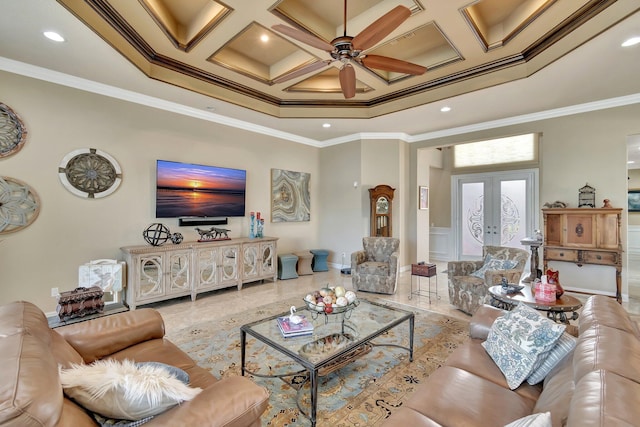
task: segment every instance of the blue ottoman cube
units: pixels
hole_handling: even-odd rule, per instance
[[[328,271],[327,258],[329,254],[329,250],[319,249],[314,249],[309,251],[313,254],[312,269],[314,272],[321,271]]]
[[[278,255],[278,279],[291,279],[298,278],[298,275],[296,271],[296,265],[298,260],[298,256],[291,254],[285,254],[281,255]]]

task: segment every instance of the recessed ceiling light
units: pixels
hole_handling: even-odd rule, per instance
[[[323,126],[323,128],[330,128],[331,126],[331,124],[329,123],[325,123],[321,126]]]
[[[632,37],[624,41],[621,45],[623,47],[629,47],[637,44],[640,43],[640,36],[634,36],[636,37]]]
[[[44,36],[53,41],[60,42],[64,42],[65,40],[61,35],[55,32],[51,31],[46,31],[42,34],[44,34]]]
[[[443,107],[439,110],[442,112],[447,112],[451,111],[451,107],[447,106]]]
[[[269,36],[265,34],[263,34],[262,36],[261,34],[260,40],[263,42],[267,42],[269,40]]]
[[[631,160],[627,162],[629,163],[627,164],[632,164],[636,162],[632,160]]]

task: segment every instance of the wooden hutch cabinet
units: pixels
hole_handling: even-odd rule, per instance
[[[621,303],[622,246],[620,234],[622,209],[618,208],[550,208],[542,209],[544,218],[544,243],[543,258],[544,270],[547,270],[548,261],[557,261],[570,262],[580,266],[584,264],[591,264],[613,266],[616,270],[616,300]]]

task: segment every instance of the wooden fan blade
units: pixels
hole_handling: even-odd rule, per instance
[[[339,73],[339,79],[342,91],[346,100],[355,96],[356,84],[355,70],[351,64],[345,64]]]
[[[361,59],[362,64],[369,68],[414,75],[421,75],[428,71],[426,67],[405,61],[388,57],[376,55],[367,55]]]
[[[405,6],[399,5],[383,16],[371,24],[353,38],[352,43],[353,48],[357,50],[365,50],[373,46],[383,39],[404,22],[411,15],[411,11]]]
[[[273,80],[273,83],[279,83],[287,81],[293,79],[297,77],[323,68],[331,62],[331,60],[327,60],[325,61],[321,61],[312,63],[304,66],[287,74],[280,76]]]
[[[334,51],[334,46],[322,40],[321,39],[303,31],[290,27],[280,24],[278,24],[271,27],[272,29],[304,43],[311,46],[330,52]]]

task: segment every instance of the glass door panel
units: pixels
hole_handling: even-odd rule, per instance
[[[487,245],[523,248],[520,240],[532,234],[535,227],[537,207],[537,170],[506,172],[452,176],[453,211],[455,217],[452,223],[456,225],[454,232],[456,243],[456,259],[480,259],[482,255],[482,247]]]

